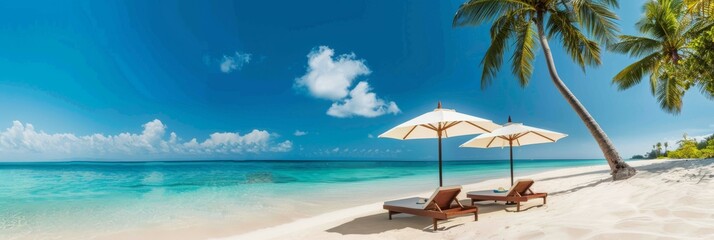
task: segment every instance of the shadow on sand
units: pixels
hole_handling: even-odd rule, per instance
[[[370,215],[358,218],[327,230],[327,232],[338,233],[344,235],[362,235],[377,234],[388,231],[402,229],[414,229],[421,230],[425,232],[433,232],[432,223],[432,219],[424,217],[415,216],[406,214],[398,214],[393,216],[393,220],[388,220],[388,213],[382,213]],[[498,211],[502,211],[506,208],[511,208],[501,203],[495,204],[483,204],[477,203],[479,210],[479,215]],[[447,220],[439,221],[439,231],[446,230],[463,225],[462,223],[456,224],[451,220]],[[469,199],[459,201],[466,206],[471,204]],[[456,218],[467,218],[473,221],[473,215],[466,215]],[[522,209],[522,211],[532,208],[532,207]]]
[[[567,178],[582,176],[596,174],[600,174],[607,173],[610,171],[608,170],[597,170],[599,171],[582,172],[584,173],[573,174],[569,175],[552,177],[548,178],[539,179],[539,181],[559,180],[561,180]]]

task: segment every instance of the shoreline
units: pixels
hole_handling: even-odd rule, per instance
[[[154,239],[158,238],[190,240],[232,236],[251,232],[257,229],[283,224],[331,212],[423,192],[435,186],[436,174],[435,162],[413,162],[405,163],[369,161],[349,162],[334,161],[321,163],[307,162],[295,163],[275,162],[247,163],[225,162],[220,164],[190,163],[115,164],[111,163],[94,164],[80,163],[32,164],[28,166],[0,165],[0,172],[14,183],[0,186],[6,192],[0,200],[0,219],[1,238],[18,239]],[[507,161],[492,160],[485,163],[481,161],[461,162],[446,166],[446,184],[465,184],[484,181],[508,174]],[[518,162],[517,176],[578,166],[604,165],[604,160],[526,160]]]
[[[515,213],[504,211],[504,206],[496,204],[480,205],[479,222],[471,222],[466,218],[456,218],[440,223],[440,227],[447,229],[436,233],[428,232],[430,219],[408,216],[400,216],[390,221],[386,220],[386,213],[381,206],[383,202],[394,199],[385,199],[382,201],[338,210],[311,217],[299,219],[292,222],[223,238],[212,238],[224,240],[257,239],[332,239],[350,237],[357,239],[401,238],[461,238],[453,232],[459,232],[479,235],[476,231],[483,230],[478,226],[496,220],[504,224],[504,220],[513,218]],[[608,165],[565,168],[532,174],[518,178],[531,178],[537,181],[533,188],[537,191],[549,192],[548,205],[538,206],[538,201],[527,202],[524,206],[525,211],[516,214],[525,216],[533,214],[542,214],[551,210],[562,208],[560,202],[569,198],[582,198],[577,191],[608,185],[621,187],[654,177],[652,170],[671,172],[681,168],[688,163],[698,163],[711,169],[714,164],[714,158],[703,160],[641,160],[629,162],[632,166],[638,168],[638,174],[630,180],[614,182],[608,179]],[[499,186],[510,178],[499,178],[464,185],[459,200],[465,199],[465,192],[474,190],[489,189]],[[705,180],[711,185],[711,175],[702,175],[699,183]],[[408,195],[402,197],[427,196],[432,193],[426,191],[419,194]],[[391,225],[391,227],[383,227],[376,231],[368,230],[379,225]],[[490,236],[501,238],[498,234]],[[714,228],[714,219],[710,222]],[[413,223],[416,228],[408,226]],[[714,229],[710,232],[714,236]],[[709,200],[714,201],[714,196]]]
[[[468,218],[457,218],[439,223],[447,230],[432,234],[429,230],[431,223],[429,219],[396,214],[394,221],[386,221],[386,211],[382,209],[383,202],[408,197],[428,197],[435,187],[432,177],[428,174],[411,176],[334,184],[330,183],[307,182],[299,184],[278,184],[279,188],[268,188],[264,183],[240,185],[249,188],[244,195],[235,194],[226,187],[204,188],[177,195],[171,193],[169,188],[155,187],[134,199],[125,198],[120,205],[105,203],[122,209],[104,209],[86,205],[80,206],[96,210],[92,217],[98,225],[77,222],[69,227],[51,231],[5,232],[10,239],[54,238],[59,239],[187,239],[332,239],[341,238],[365,239],[442,238],[449,239],[460,238],[454,233],[473,234],[471,228],[480,229],[482,225],[503,218],[504,210],[503,205],[480,205],[479,223],[468,222]],[[516,178],[532,178],[536,181],[534,191],[549,193],[548,205],[537,207],[538,203],[525,203],[524,208],[529,209],[523,216],[562,207],[557,198],[570,195],[565,189],[589,189],[594,186],[621,183],[609,181],[609,169],[605,163],[593,165],[592,161],[586,165],[566,165],[556,164],[534,165],[522,164],[516,167]],[[465,200],[465,192],[505,187],[511,183],[506,171],[499,172],[458,168],[448,172],[452,183],[462,183],[463,191],[458,199]],[[688,170],[699,169],[682,163],[712,163],[714,159],[701,160],[639,160],[627,162],[639,170],[638,177],[644,177],[654,165],[674,165]],[[173,182],[168,176],[145,170],[144,174],[131,176],[148,183],[158,182],[164,184]],[[149,217],[145,224],[130,226],[131,213]],[[102,219],[112,219],[121,215],[113,225],[121,228],[97,228],[105,225]],[[701,179],[707,184],[714,175],[702,175]],[[359,176],[375,174],[358,169]],[[553,220],[551,214],[544,214],[540,218]],[[593,193],[609,193],[610,189],[601,189]],[[75,214],[80,221],[86,215]],[[189,198],[204,204],[190,203]],[[478,224],[464,229],[461,225],[467,225]],[[578,193],[571,197],[582,198]],[[690,174],[699,175],[703,173],[695,172]]]

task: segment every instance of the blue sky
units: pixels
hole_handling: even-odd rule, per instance
[[[516,158],[599,158],[603,156],[580,120],[550,82],[541,52],[536,57],[535,72],[528,88],[519,87],[507,64],[488,89],[480,90],[480,61],[489,43],[488,26],[452,29],[450,20],[462,1],[422,1],[406,3],[393,1],[321,1],[276,3],[271,1],[213,1],[209,4],[195,1],[77,1],[70,3],[25,1],[4,4],[0,13],[0,161],[72,159],[112,159],[131,160],[164,159],[346,159],[430,160],[436,158],[436,140],[403,141],[373,138],[391,127],[433,109],[440,100],[445,107],[502,123],[511,115],[517,122],[570,134],[556,144],[527,146],[515,150]],[[555,43],[551,43],[560,75],[612,139],[623,157],[645,152],[655,141],[673,141],[685,133],[694,136],[714,133],[714,105],[695,90],[687,93],[681,115],[663,113],[645,84],[620,92],[609,81],[622,67],[634,61],[626,56],[605,52],[602,66],[582,72]],[[502,149],[457,149],[468,137],[445,139],[444,159],[505,159],[508,152]],[[634,22],[639,18],[643,1],[619,1],[622,32],[634,34]]]

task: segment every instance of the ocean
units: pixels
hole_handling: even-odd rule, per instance
[[[59,162],[37,163],[0,163],[0,239],[29,239],[46,238],[59,239],[100,238],[114,234],[139,233],[143,231],[179,231],[183,229],[210,228],[220,232],[238,233],[282,223],[339,209],[393,199],[410,194],[430,191],[438,186],[438,164],[434,161],[191,161],[187,162]],[[487,179],[509,177],[508,160],[488,161],[448,161],[444,163],[444,185],[468,184]],[[590,160],[515,160],[515,177],[561,168],[607,164],[604,159]],[[510,182],[504,182],[502,186],[493,187],[508,187]]]

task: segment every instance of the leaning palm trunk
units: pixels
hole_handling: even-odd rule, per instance
[[[636,170],[623,161],[612,143],[600,126],[559,77],[553,59],[546,35],[544,31],[542,21],[536,23],[538,30],[538,36],[545,55],[547,65],[552,81],[560,92],[584,123],[598,144],[606,159],[610,167],[612,176],[614,180],[619,180],[626,179],[635,175]]]

